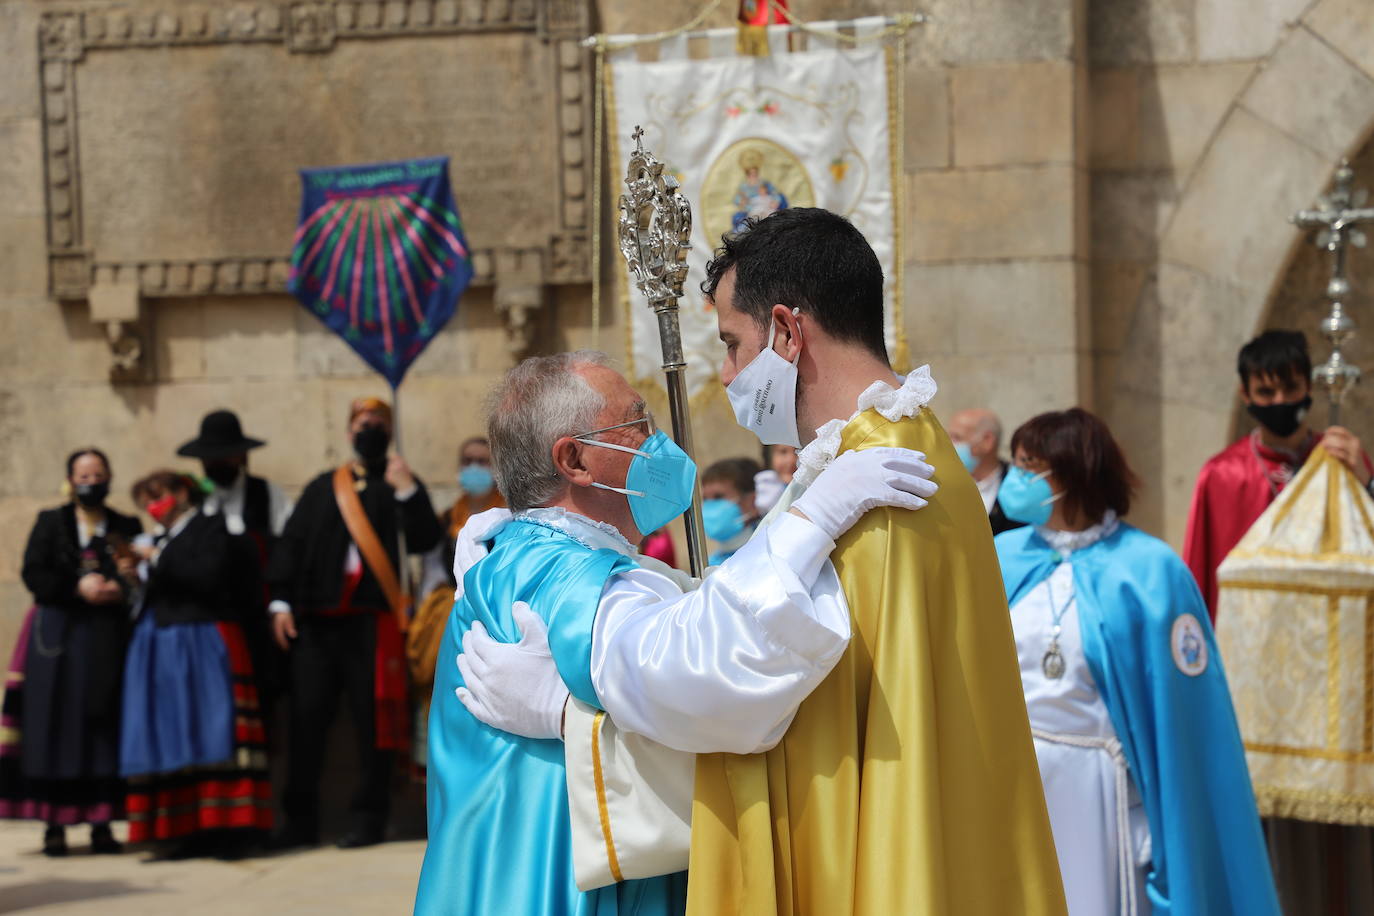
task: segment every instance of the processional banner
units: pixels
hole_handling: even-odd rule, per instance
[[[1374,825],[1374,502],[1346,468],[1319,446],[1299,473],[1220,565],[1217,633],[1261,815],[1347,825]]]
[[[689,59],[687,35],[659,42],[657,62],[641,62],[634,47],[610,54],[609,123],[613,162],[622,162],[630,131],[641,125],[645,140],[679,183],[694,212],[688,275],[679,310],[689,395],[696,397],[715,388],[722,355],[715,317],[700,290],[707,264],[725,232],[739,230],[747,218],[764,216],[786,207],[821,207],[847,216],[871,243],[884,270],[889,355],[898,366],[906,364],[905,341],[901,326],[899,154],[895,147],[898,102],[888,81],[893,51],[873,41],[845,49],[816,33],[836,32],[840,23],[814,23],[803,33],[782,25],[767,28],[771,54],[761,57],[734,55],[736,29],[714,30],[705,34],[712,57]],[[630,289],[622,270],[617,293],[626,312],[628,372],[637,385],[661,386],[661,351],[656,319],[639,290]],[[853,22],[857,39],[880,32],[887,21],[880,18]],[[805,39],[807,50],[788,50]],[[621,40],[634,36],[612,36],[610,46]]]
[[[301,170],[303,190],[299,224],[295,235],[288,289],[317,317],[396,389],[411,364],[454,313],[459,298],[471,281],[473,271],[461,219],[450,187],[447,156],[367,165]]]

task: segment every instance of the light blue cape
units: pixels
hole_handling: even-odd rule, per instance
[[[1279,908],[1240,736],[1221,660],[1203,600],[1189,571],[1165,543],[1123,523],[1109,537],[1071,554],[1082,642],[1089,667],[1105,703],[1148,815],[1153,859],[1147,889],[1156,914],[1211,916],[1279,914]],[[1031,526],[1002,533],[995,541],[1011,607],[1056,568],[1061,558]],[[1196,677],[1185,674],[1175,662],[1172,646],[1173,622],[1182,614],[1193,614],[1205,638],[1208,660],[1206,669]]]
[[[556,664],[572,696],[599,708],[590,676],[591,629],[604,586],[611,577],[636,565],[632,559],[607,549],[592,550],[559,530],[517,519],[496,532],[490,552],[464,576],[464,597],[454,604],[439,651],[430,717],[427,798],[428,842],[415,903],[415,914],[509,914],[513,916],[618,916],[681,913],[685,910],[685,874],[624,882],[582,894],[575,886],[563,743],[522,738],[482,725],[460,704],[453,691],[463,683],[455,662],[463,634],[479,619],[495,639],[516,643],[519,634],[511,616],[512,603],[524,600],[545,619]]]

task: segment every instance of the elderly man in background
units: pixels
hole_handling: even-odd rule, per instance
[[[972,474],[989,517],[994,536],[1022,525],[1007,518],[997,499],[1008,465],[999,455],[1002,433],[1002,425],[997,415],[988,408],[970,408],[956,412],[949,421],[947,431],[965,468]]]

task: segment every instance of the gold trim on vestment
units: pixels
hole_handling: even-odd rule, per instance
[[[1374,799],[1365,796],[1319,790],[1302,790],[1255,786],[1255,792],[1257,805],[1260,815],[1266,817],[1283,817],[1322,823],[1331,823],[1355,826],[1374,826]]]
[[[1348,751],[1335,748],[1320,748],[1298,747],[1287,745],[1245,742],[1245,747],[1248,752],[1313,759],[1329,760],[1350,763],[1374,763],[1374,752]]]
[[[1374,596],[1366,597],[1365,609],[1363,675],[1364,687],[1362,704],[1364,712],[1361,746],[1365,752],[1374,752]]]
[[[1370,588],[1356,588],[1341,586],[1330,586],[1314,584],[1279,582],[1269,582],[1253,580],[1237,580],[1223,582],[1224,588],[1233,589],[1287,592],[1316,595],[1340,597],[1352,597],[1369,598]]]
[[[594,781],[600,820],[610,871],[615,881],[619,882],[624,880],[618,860],[612,834],[604,780],[604,775],[600,755],[600,726],[605,717],[604,711],[599,711],[595,714],[592,725],[591,747]]]

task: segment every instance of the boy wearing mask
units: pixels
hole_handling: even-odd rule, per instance
[[[1318,436],[1306,421],[1311,407],[1311,362],[1305,337],[1299,331],[1269,330],[1245,345],[1238,354],[1239,394],[1258,425],[1246,435],[1207,461],[1200,471],[1192,500],[1182,556],[1198,583],[1214,622],[1217,598],[1216,568],[1305,462],[1318,443],[1350,469],[1362,485],[1369,488],[1373,468],[1358,439],[1347,429],[1334,425]]]
[[[708,467],[702,477],[703,521],[706,535],[713,542],[715,549],[708,558],[708,565],[717,565],[732,555],[747,542],[757,527],[761,515],[755,505],[755,479],[761,468],[750,458],[733,458],[719,461]]]

